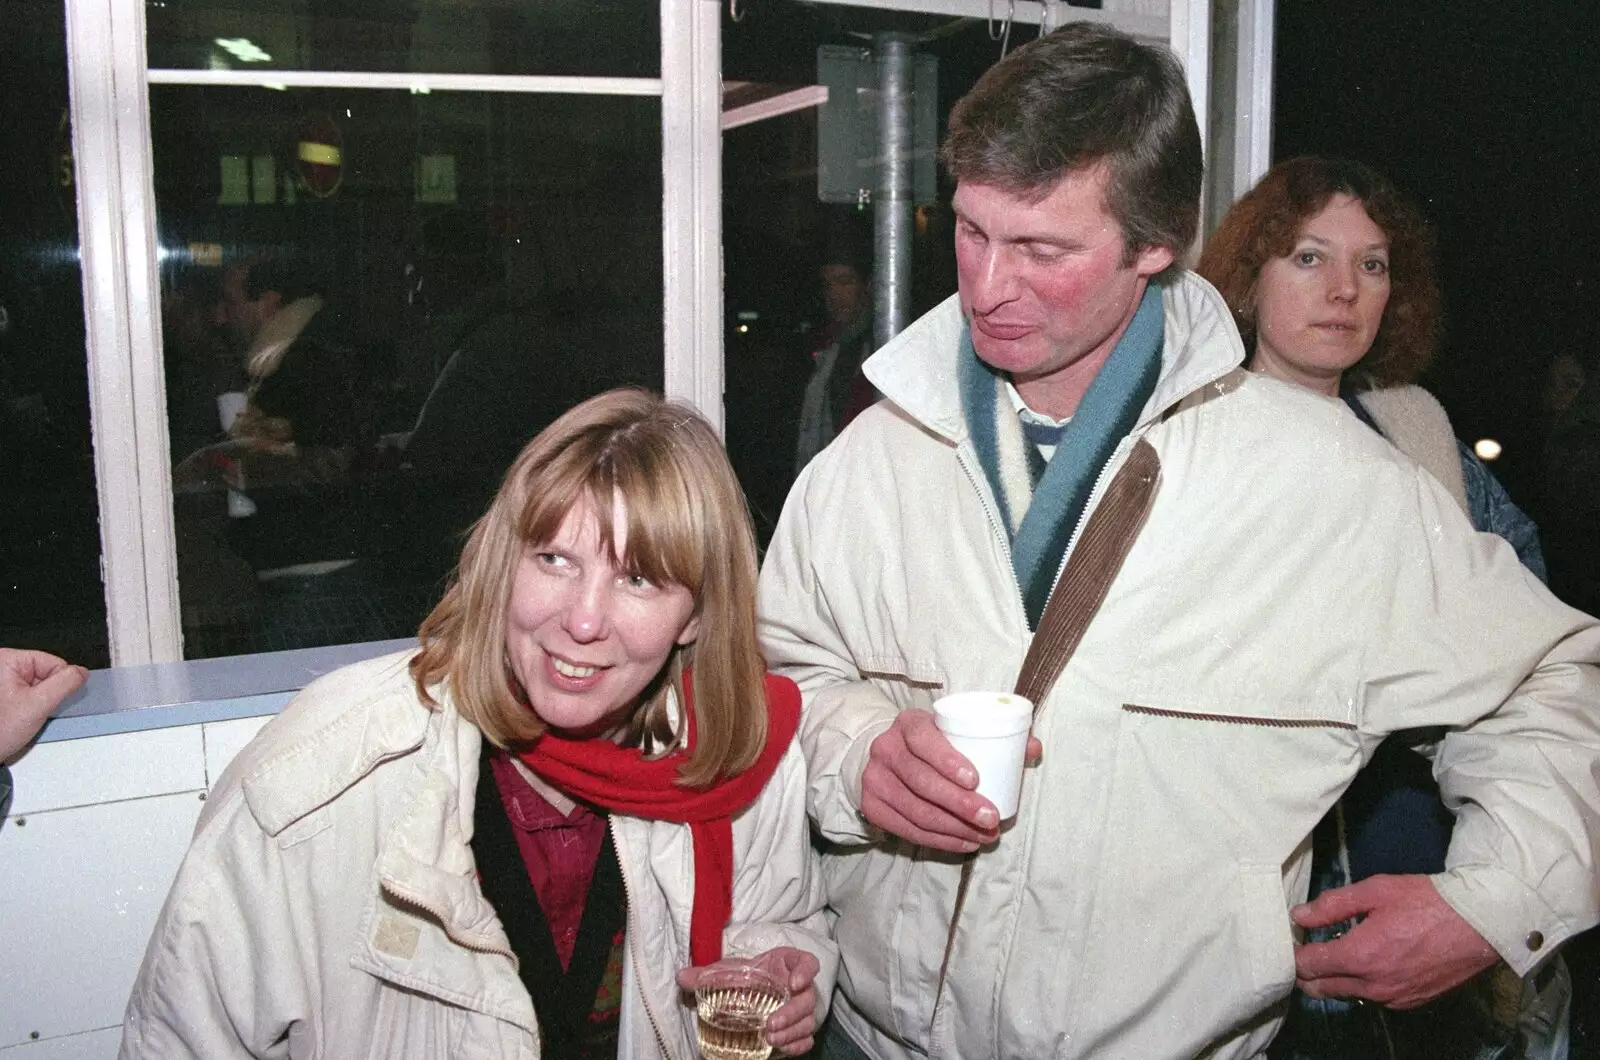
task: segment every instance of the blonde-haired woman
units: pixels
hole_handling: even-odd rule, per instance
[[[754,634],[756,555],[742,496],[713,430],[692,411],[641,391],[613,391],[580,404],[543,431],[521,454],[465,548],[455,582],[420,631],[421,649],[345,668],[310,685],[229,768],[211,798],[145,958],[124,1028],[123,1057],[531,1057],[694,1056],[694,1013],[686,994],[710,963],[754,962],[785,981],[793,998],[767,1021],[766,1036],[784,1054],[808,1050],[832,983],[836,953],[827,937],[806,825],[804,763],[794,739],[800,697],[791,682],[766,675]]]

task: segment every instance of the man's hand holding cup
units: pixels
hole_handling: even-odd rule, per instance
[[[998,839],[1000,823],[1015,815],[1024,762],[1038,761],[1042,749],[1028,733],[1033,707],[1025,698],[1007,693],[968,692],[943,697],[932,712],[913,710],[901,711],[890,728],[873,740],[862,779],[862,814],[870,823],[911,842],[949,852],[967,853]]]

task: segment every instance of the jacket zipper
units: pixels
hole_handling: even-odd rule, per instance
[[[1106,487],[1110,470],[1134,443],[1167,414],[1163,413],[1136,426],[1115,448],[1101,468],[1060,560],[1052,585],[1052,596],[1065,570],[1068,558],[1074,549]],[[1015,575],[1009,532],[1002,524],[980,481],[980,477],[974,474],[964,450],[958,445],[956,450],[958,462],[974,488],[994,533],[1006,557],[1010,583],[1016,591],[1016,598],[1026,626],[1026,604],[1020,584]],[[929,1030],[929,1056],[937,1055],[940,1047],[937,1019],[940,999],[935,996]],[[1161,712],[1125,704],[1123,709],[1153,713]],[[1237,369],[1232,368],[1201,386],[1210,385]],[[1181,398],[1169,406],[1169,410],[1186,398]],[[1245,720],[1219,717],[1219,720]]]
[[[1128,441],[1140,439],[1145,431],[1139,430],[1129,434],[1120,442],[1102,466],[1092,487],[1091,492],[1063,551],[1052,585],[1052,596],[1059,583],[1068,561],[1107,486],[1112,469],[1131,447]]]
[[[958,462],[971,483],[1006,558],[1006,580],[1014,589],[1019,611],[1023,616],[1024,625],[1028,625],[1026,605],[1021,586],[1015,574],[1009,535],[973,470],[964,451],[957,447]],[[1096,502],[1105,490],[1109,470],[1126,449],[1128,439],[1124,439],[1115,449],[1100,470],[1087,501],[1062,556],[1052,584],[1052,595],[1065,569],[1067,558],[1081,535]],[[940,1008],[940,996],[935,996],[929,1029],[929,1056],[938,1056],[942,1045],[937,1019]]]
[[[975,475],[963,450],[957,447],[958,462],[967,476],[977,495],[989,521],[993,534],[1000,543],[1006,559],[1007,576],[1006,581],[1013,586],[1019,611],[1024,617],[1024,625],[1027,625],[1026,606],[1021,587],[1015,574],[1009,533],[988,498],[979,477]]]
[[[516,961],[515,954],[509,949],[470,940],[456,933],[445,912],[412,894],[407,892],[388,879],[382,879],[381,884],[383,889],[402,902],[426,913],[438,923],[450,939],[463,947],[477,952],[504,955]]]
[[[619,875],[623,885],[626,910],[625,930],[628,937],[628,945],[635,963],[637,988],[653,1032],[664,1056],[671,1060],[675,1059],[653,1009],[644,983],[645,965],[638,947],[638,934],[634,904],[627,866],[622,856],[623,843],[614,819],[610,823],[614,848],[619,863]]]
[[[1256,717],[1215,713],[1183,711],[1150,707],[1134,704],[1124,704],[1122,710],[1131,713],[1184,720],[1206,721],[1277,728],[1335,728],[1354,731],[1357,727],[1354,723],[1325,719],[1295,719]]]

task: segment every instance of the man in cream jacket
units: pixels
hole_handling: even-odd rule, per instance
[[[801,684],[812,821],[831,843],[826,870],[842,964],[827,1057],[1249,1057],[1266,1049],[1292,986],[1404,1007],[1419,1004],[1502,960],[1525,976],[1600,915],[1594,868],[1600,809],[1600,626],[1554,599],[1497,538],[1475,534],[1443,486],[1332,400],[1238,370],[1244,353],[1222,298],[1175,263],[1196,233],[1201,145],[1180,69],[1170,55],[1100,27],[1074,24],[1012,53],[956,106],[943,156],[954,177],[959,291],[870,359],[865,372],[887,399],[860,416],[798,479],[761,576],[763,635],[771,666]],[[1003,824],[926,710],[943,693],[1011,690],[1042,614],[1085,525],[1135,453],[1142,468],[1159,461],[1150,507],[1073,655],[1037,708],[1019,814]],[[1378,877],[1304,903],[1312,828],[1385,736],[1416,729],[1457,819],[1446,872],[1434,877]],[[1299,944],[1301,928],[1361,919],[1332,943]]]

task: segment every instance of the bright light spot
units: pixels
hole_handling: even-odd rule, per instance
[[[351,113],[350,109],[347,108],[346,113],[347,118],[351,118]]]
[[[749,331],[748,325],[744,324],[739,324],[736,330],[740,333],[743,334]]]
[[[1498,458],[1502,453],[1502,446],[1498,441],[1488,438],[1477,440],[1474,446],[1474,451],[1479,458],[1484,461],[1492,461]]]
[[[422,95],[431,93],[431,88],[425,84],[415,84],[410,87],[410,93],[415,94]]]
[[[264,82],[262,86],[263,87],[270,90],[283,91],[287,91],[287,85],[283,83],[273,82]]]
[[[266,62],[271,61],[272,56],[245,38],[216,38],[214,43],[242,62]]]

